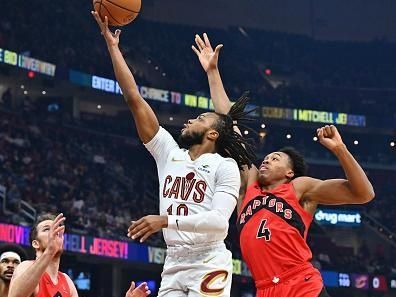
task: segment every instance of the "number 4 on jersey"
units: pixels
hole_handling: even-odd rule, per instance
[[[265,238],[266,241],[270,241],[271,236],[271,232],[270,229],[265,227],[266,223],[267,223],[267,219],[263,219],[258,229],[257,237],[255,238]]]

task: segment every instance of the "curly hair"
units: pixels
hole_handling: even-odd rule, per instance
[[[305,176],[307,173],[307,166],[305,161],[303,157],[297,150],[292,147],[285,147],[281,149],[280,148],[279,152],[282,152],[288,155],[292,168],[294,172],[294,175],[292,179],[302,176]]]

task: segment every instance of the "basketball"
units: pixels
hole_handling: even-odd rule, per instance
[[[140,11],[141,5],[141,0],[93,0],[94,11],[97,11],[103,22],[106,15],[107,16],[109,25],[114,26],[123,26],[128,24],[134,20],[138,15]]]

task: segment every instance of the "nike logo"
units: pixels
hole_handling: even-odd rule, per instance
[[[305,277],[305,281],[307,281],[311,279],[312,277],[312,275],[309,275]]]
[[[203,263],[207,263],[214,259],[216,256],[214,256],[208,259],[203,261]]]

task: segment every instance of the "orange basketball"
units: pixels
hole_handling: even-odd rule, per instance
[[[138,15],[140,11],[141,7],[141,0],[93,0],[94,11],[97,11],[103,21],[105,16],[109,17],[108,18],[109,25],[114,26],[123,26],[133,21]]]

